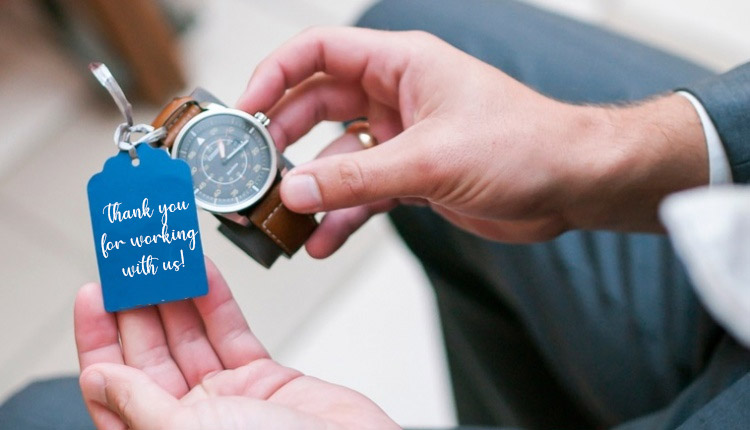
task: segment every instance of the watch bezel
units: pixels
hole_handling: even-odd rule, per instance
[[[203,209],[213,213],[224,214],[238,212],[254,205],[267,194],[275,180],[278,171],[278,167],[277,153],[274,141],[264,125],[255,117],[243,111],[226,107],[216,106],[211,107],[192,118],[183,126],[178,134],[170,151],[171,158],[178,159],[177,155],[186,133],[196,124],[212,116],[221,115],[233,115],[246,120],[254,126],[266,141],[269,147],[271,164],[268,177],[263,186],[259,187],[259,191],[251,198],[241,201],[232,205],[216,205],[196,199],[196,204]]]

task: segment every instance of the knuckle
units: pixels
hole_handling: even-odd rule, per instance
[[[350,197],[356,199],[365,197],[367,191],[367,187],[361,166],[357,161],[350,159],[344,159],[338,165],[338,178],[342,187],[348,192]]]
[[[415,177],[420,178],[417,191],[420,196],[439,200],[447,194],[454,188],[454,180],[457,176],[457,173],[453,171],[453,164],[450,156],[444,148],[434,148],[430,151],[422,151],[420,155],[412,157],[411,169],[414,171]]]
[[[570,228],[562,217],[552,215],[541,220],[528,225],[527,228],[520,228],[515,234],[518,236],[513,238],[513,242],[526,243],[540,242],[552,240],[564,233]]]
[[[541,233],[544,238],[541,240],[550,240],[556,238],[570,229],[570,225],[564,217],[560,215],[558,215],[550,218],[548,222],[544,225]]]
[[[79,386],[83,389],[86,382],[89,378],[89,374],[93,372],[93,368],[91,367],[87,367],[82,370],[80,375],[79,376]],[[83,395],[86,395],[85,391]]]
[[[320,33],[322,30],[324,28],[318,25],[312,25],[305,28],[301,31],[300,31],[299,35],[304,38],[313,37],[311,38],[317,37]]]
[[[143,351],[133,357],[133,363],[143,369],[150,368],[156,368],[171,360],[171,358],[168,346],[163,344],[159,344],[146,347]]]
[[[332,33],[336,31],[335,27],[320,25],[312,25],[307,27],[302,30],[297,34],[296,38],[305,41],[311,41],[315,43],[318,43],[328,37],[332,37]]]
[[[105,384],[105,393],[109,403],[118,411],[119,411],[121,416],[130,429],[130,419],[135,415],[132,415],[138,411],[133,411],[134,405],[130,390],[122,390],[118,393],[115,393],[113,387],[109,384]]]
[[[431,43],[439,39],[432,34],[422,30],[410,30],[405,33],[416,43],[421,44],[426,44]]]
[[[420,183],[437,185],[444,182],[434,160],[430,157],[421,157],[414,159],[412,165],[412,169],[416,178],[421,178]]]
[[[328,116],[328,108],[327,103],[323,102],[324,98],[321,97],[317,103],[313,107],[312,117],[315,125],[326,120]]]
[[[171,340],[171,346],[178,347],[185,345],[190,345],[202,340],[204,337],[204,335],[202,327],[194,326],[190,326],[178,332]]]
[[[435,48],[443,43],[443,40],[434,35],[425,31],[419,30],[413,30],[406,32],[406,39],[411,47],[412,55],[422,57],[432,56],[427,53],[433,53]]]

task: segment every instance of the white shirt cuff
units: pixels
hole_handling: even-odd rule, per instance
[[[675,92],[689,100],[696,110],[701,122],[706,142],[709,166],[709,186],[728,184],[733,182],[729,161],[718,133],[714,124],[707,112],[699,100],[691,94],[685,91]]]

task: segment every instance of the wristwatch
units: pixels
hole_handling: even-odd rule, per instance
[[[196,204],[215,215],[220,222],[219,231],[264,267],[270,267],[282,253],[289,258],[302,246],[316,228],[317,223],[313,215],[293,213],[283,205],[280,196],[281,175],[293,167],[277,150],[272,138],[266,128],[271,121],[261,112],[252,115],[226,106],[204,89],[198,88],[189,96],[175,98],[163,108],[152,124],[155,128],[164,127],[167,134],[156,144],[167,149],[173,158],[185,161],[191,168]]]

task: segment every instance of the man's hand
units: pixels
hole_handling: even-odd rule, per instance
[[[251,332],[225,282],[214,265],[207,260],[209,292],[205,297],[113,314],[104,312],[100,286],[88,283],[79,290],[75,306],[75,330],[81,373],[80,381],[85,403],[98,429],[150,429],[355,428],[385,429],[398,427],[382,410],[361,394],[302,374],[272,361],[263,347]]]
[[[570,228],[655,231],[660,229],[656,210],[660,199],[673,191],[708,183],[706,147],[698,117],[688,100],[673,95],[629,107],[573,106],[544,97],[498,70],[423,32],[389,32],[348,28],[311,29],[287,42],[258,66],[237,106],[249,112],[264,110],[274,119],[270,131],[282,151],[322,120],[342,121],[366,116],[380,145],[363,152],[352,136],[344,136],[331,144],[318,159],[294,169],[283,178],[281,196],[288,208],[302,213],[329,211],[305,247],[316,258],[330,255],[373,214],[389,210],[400,202],[423,202],[459,227],[492,239],[519,242],[549,239]]]

